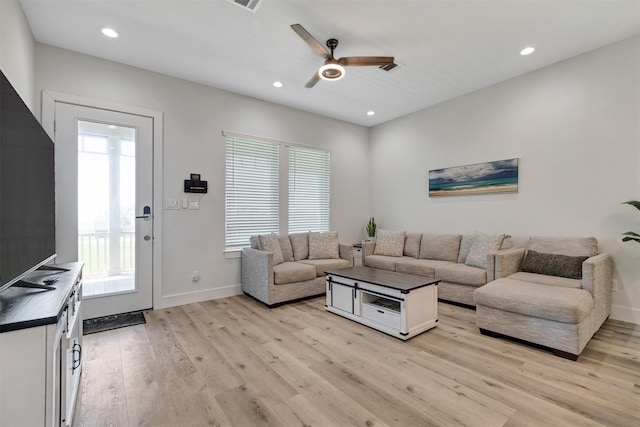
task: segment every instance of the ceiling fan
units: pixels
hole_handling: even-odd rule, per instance
[[[319,70],[307,83],[304,87],[311,88],[321,79],[328,80],[337,80],[343,77],[345,73],[344,66],[377,66],[385,71],[389,71],[397,66],[394,62],[394,57],[377,57],[369,56],[334,58],[334,51],[338,45],[338,40],[334,38],[327,39],[326,44],[330,52],[324,47],[300,24],[294,24],[290,27],[309,45],[319,54],[325,58],[325,63]]]

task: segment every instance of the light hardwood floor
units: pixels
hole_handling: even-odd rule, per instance
[[[84,368],[74,422],[75,426],[467,426],[640,426],[640,326],[609,319],[586,347],[578,362],[564,360],[538,348],[478,334],[473,310],[439,302],[439,326],[405,342],[325,311],[323,297],[269,309],[249,297],[241,296],[145,312],[147,324],[85,336],[83,348]]]

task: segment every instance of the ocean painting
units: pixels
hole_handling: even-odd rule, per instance
[[[429,197],[442,196],[501,193],[518,192],[518,158],[440,169],[429,171]]]

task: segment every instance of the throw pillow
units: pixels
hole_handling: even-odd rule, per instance
[[[374,251],[374,255],[382,255],[398,257],[402,257],[405,241],[405,232],[378,229],[377,232],[376,243]]]
[[[406,236],[403,254],[414,258],[418,258],[419,256],[420,246],[422,237],[422,233],[407,233]]]
[[[428,234],[424,234],[421,240],[421,244],[419,258],[424,259],[439,260],[456,262],[459,252],[460,247],[461,235],[450,235]]]
[[[468,255],[465,264],[471,266],[487,269],[487,256],[489,252],[499,250],[505,237],[505,234],[494,234],[476,233]]]
[[[276,235],[272,233],[267,235],[259,235],[258,238],[260,249],[264,251],[273,253],[273,264],[276,265],[283,263],[284,261],[283,255]]]
[[[289,237],[292,247],[294,258],[297,261],[301,260],[308,259],[309,253],[309,232],[304,232],[302,233],[293,233],[289,235]]]
[[[461,240],[460,249],[459,255],[457,261],[459,263],[465,263],[472,245],[474,240],[474,235],[463,235]]]
[[[320,259],[340,259],[339,253],[338,234],[337,230],[332,232],[309,232],[309,260]]]
[[[576,279],[582,279],[582,263],[590,257],[587,256],[572,256],[553,254],[540,253],[532,250],[528,250],[523,261],[521,270],[527,272]]]
[[[294,258],[292,246],[288,235],[282,235],[277,237],[278,239],[282,254],[285,262],[292,262],[296,260]]]

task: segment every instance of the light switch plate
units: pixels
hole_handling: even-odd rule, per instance
[[[180,201],[175,199],[167,199],[166,201],[166,205],[165,205],[167,210],[176,210],[181,209],[180,205]]]

